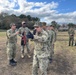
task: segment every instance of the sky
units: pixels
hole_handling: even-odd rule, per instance
[[[33,17],[37,17],[40,18],[40,21],[43,22],[51,23],[51,21],[56,21],[58,23],[72,23],[76,24],[76,0],[0,0],[0,14],[2,12],[12,14],[18,15],[17,16],[21,14],[30,15]]]

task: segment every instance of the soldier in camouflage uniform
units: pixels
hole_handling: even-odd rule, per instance
[[[71,46],[73,46],[74,42],[74,35],[75,33],[74,28],[70,28],[68,31],[69,37],[69,46],[73,45]]]
[[[51,52],[50,57],[50,62],[52,62],[52,60],[54,52],[54,45],[56,41],[56,32],[54,30],[54,26],[52,25],[51,24],[49,28],[51,29],[49,29],[50,33],[49,31],[50,35],[49,33],[50,37],[50,45],[51,51],[50,54]]]
[[[9,65],[15,66],[17,62],[14,60],[16,55],[16,50],[17,38],[17,34],[20,32],[16,31],[16,25],[13,23],[10,24],[11,28],[12,29],[7,30],[6,34],[7,38],[7,54],[9,62]]]
[[[45,31],[40,27],[39,27],[35,30],[37,31],[35,36],[34,34],[35,47],[34,50],[33,63],[33,70],[32,75],[38,75],[38,68],[40,68],[41,74],[39,75],[47,75],[47,70],[49,61],[48,56],[49,58],[48,44],[48,33]]]
[[[27,39],[26,44],[26,45],[25,45],[21,45],[21,58],[24,58],[24,54],[25,56],[24,52],[25,46],[26,46],[27,50],[27,55],[30,59],[31,55],[30,57],[30,50],[29,41],[27,36],[30,31],[31,30],[26,27],[27,23],[24,21],[22,21],[22,27],[19,28],[19,35],[21,38],[24,31],[26,34]]]
[[[43,29],[47,32],[49,36],[48,43],[49,49],[48,49],[50,54],[49,59],[51,64],[53,56],[54,52],[54,44],[56,40],[56,33],[54,29],[54,26],[53,25],[49,26],[46,26],[46,23],[43,23],[42,26]]]
[[[41,24],[43,25],[42,26],[43,30],[47,32],[48,34],[48,38],[49,36],[48,41],[48,50],[50,54],[49,58],[50,64],[52,61],[52,57],[53,53],[52,49],[53,51],[52,46],[52,42],[50,41],[54,40],[52,38],[53,35],[51,31],[50,30],[50,26],[47,26],[45,22]]]

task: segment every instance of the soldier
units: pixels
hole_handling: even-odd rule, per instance
[[[50,37],[51,35],[50,40],[50,44],[51,46],[50,45],[51,50],[50,59],[50,64],[52,62],[54,51],[54,45],[56,41],[56,33],[54,29],[54,26],[52,25],[50,25],[49,29],[50,27],[49,31],[50,29]]]
[[[19,35],[22,39],[23,35],[22,35],[25,31],[26,37],[25,41],[26,39],[26,44],[24,45],[21,44],[21,58],[24,58],[24,54],[25,56],[24,51],[26,45],[27,51],[28,54],[26,55],[30,58],[31,57],[30,54],[30,50],[28,37],[27,37],[30,32],[30,28],[29,30],[26,26],[28,24],[24,21],[22,21],[22,27],[19,28]]]
[[[73,47],[74,41],[74,35],[75,33],[74,28],[71,27],[68,31],[69,37],[69,46],[72,45]]]
[[[43,30],[45,30],[48,34],[49,35],[48,42],[48,50],[50,54],[49,59],[50,64],[52,62],[52,58],[54,53],[54,47],[55,35],[53,26],[46,26],[46,23],[43,23],[42,26]]]
[[[48,56],[49,58],[48,44],[47,45],[48,41],[47,43],[48,39],[48,33],[45,31],[39,26],[38,28],[37,26],[36,32],[37,30],[36,35],[34,35],[35,46],[34,50],[33,63],[33,70],[32,75],[38,75],[38,68],[40,68],[41,74],[39,75],[47,75],[47,70],[49,61]]]
[[[7,38],[7,54],[9,62],[9,65],[14,66],[15,66],[17,62],[14,60],[16,55],[16,50],[17,38],[17,34],[20,32],[16,31],[16,27],[15,23],[11,23],[10,25],[11,29],[7,30],[6,34]]]

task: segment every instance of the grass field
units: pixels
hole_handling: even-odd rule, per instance
[[[68,36],[67,32],[58,32],[57,35],[57,40],[55,44],[54,54],[53,59],[53,61],[50,65],[49,63],[48,75],[76,75],[76,46],[68,46]],[[0,32],[0,75],[32,75],[32,58],[31,56],[30,60],[27,56],[27,54],[24,59],[21,59],[20,56],[20,39],[18,36],[17,52],[16,59],[18,63],[17,66],[13,67],[7,65],[7,61],[6,48],[6,32]],[[34,42],[30,41],[31,53],[31,54],[33,57],[32,53],[33,53]],[[75,34],[75,38],[76,40],[76,36]]]
[[[5,37],[6,36],[6,32],[0,32],[0,37]]]

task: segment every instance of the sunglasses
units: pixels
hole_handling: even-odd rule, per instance
[[[25,24],[27,23],[22,23]]]

